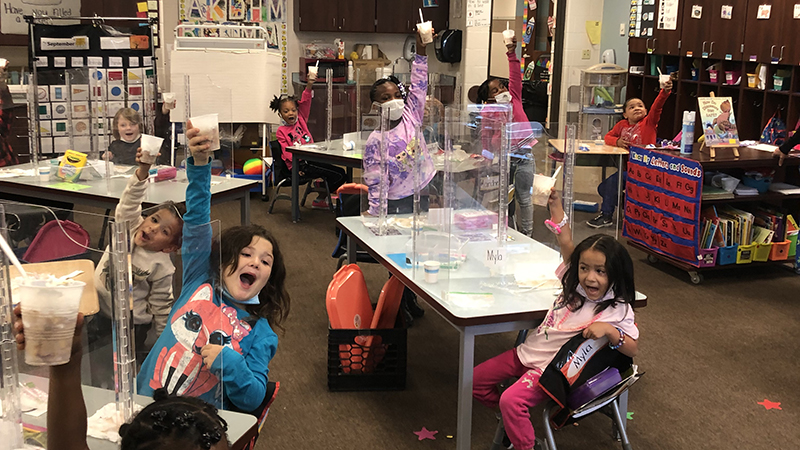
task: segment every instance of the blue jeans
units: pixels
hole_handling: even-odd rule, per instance
[[[617,172],[607,178],[599,184],[597,189],[598,193],[602,198],[601,213],[606,216],[612,216],[617,206],[618,196],[619,172]],[[623,171],[622,186],[624,190],[627,174]]]

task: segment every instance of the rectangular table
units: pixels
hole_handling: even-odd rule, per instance
[[[128,181],[125,177],[79,181],[75,185],[85,185],[90,187],[77,190],[68,190],[55,187],[60,181],[41,182],[38,176],[22,176],[24,177],[0,178],[0,194],[6,194],[45,199],[59,202],[72,203],[113,210],[119,202],[119,199]],[[250,190],[258,181],[242,179],[212,176],[211,197],[211,205],[237,200],[240,202],[240,218],[242,226],[250,223]],[[182,181],[175,179],[150,184],[142,207],[148,208],[170,200],[177,203],[185,202],[185,191],[188,184],[184,175]],[[31,162],[12,167],[16,169],[33,169]],[[48,163],[44,161],[39,164]]]
[[[292,154],[292,184],[291,188],[292,206],[292,221],[295,223],[300,220],[299,177],[299,160],[302,159],[308,161],[327,163],[346,167],[348,180],[352,180],[352,168],[362,168],[363,149],[357,148],[351,151],[347,151],[342,148],[343,139],[335,139],[329,143],[323,142],[310,144],[294,147],[287,147],[286,150]]]
[[[472,394],[475,336],[529,329],[543,319],[556,297],[557,291],[553,289],[536,289],[517,294],[494,291],[495,301],[489,309],[465,308],[449,303],[443,299],[443,289],[452,292],[483,292],[485,283],[494,281],[486,275],[488,270],[483,266],[481,257],[493,243],[489,242],[468,243],[464,249],[468,260],[456,271],[440,271],[440,284],[425,283],[421,268],[415,274],[413,269],[401,267],[387,255],[403,252],[411,234],[376,236],[364,224],[361,217],[343,217],[337,219],[337,225],[347,236],[348,263],[354,263],[357,248],[362,248],[387,269],[458,331],[461,335],[459,365],[457,428],[457,450],[470,450],[472,405]],[[516,250],[528,251],[530,261],[558,263],[559,252],[513,230],[508,230],[514,241],[509,243],[509,248],[517,246]],[[646,306],[648,298],[637,292],[636,307]],[[625,411],[627,406],[623,399],[620,407]]]
[[[257,421],[255,416],[242,413],[220,410],[219,414],[228,424],[227,437],[232,444],[231,450],[241,450],[257,433]],[[91,417],[96,411],[107,404],[115,402],[115,391],[83,385],[82,388],[87,411],[87,417]],[[91,450],[115,450],[119,448],[117,444],[110,441],[88,437],[87,442]],[[49,382],[46,378],[24,374],[20,374],[20,382],[27,383],[31,382],[40,390],[47,392]],[[39,416],[34,416],[27,414],[23,414],[23,423],[46,428],[47,418],[46,413]],[[152,399],[144,396],[134,395],[134,401],[138,404],[144,406],[152,402]]]

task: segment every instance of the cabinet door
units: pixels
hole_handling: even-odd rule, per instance
[[[296,7],[297,14],[296,23],[297,31],[339,31],[340,22],[337,9],[331,0],[297,0]]]
[[[423,8],[423,0],[415,0],[413,7],[412,16],[415,12],[418,18],[418,9],[421,8],[425,19],[433,22],[433,27],[436,33],[446,30],[449,24],[449,0],[438,0],[438,6],[434,7]]]
[[[375,0],[349,0],[344,2],[339,2],[338,12],[339,30],[349,32],[375,32],[376,8],[376,4]]]
[[[747,0],[713,0],[713,11],[711,15],[711,23],[709,27],[710,53],[709,57],[719,59],[727,59],[727,55],[731,55],[731,60],[742,60],[742,44],[744,41],[744,33],[748,2]],[[730,14],[730,19],[723,18],[722,13],[724,7],[732,7]]]
[[[680,51],[679,43],[681,39],[682,11],[678,6],[677,15],[677,24],[675,30],[658,29],[658,12],[660,9],[661,4],[667,0],[659,0],[659,8],[656,9],[656,24],[650,46],[655,54],[668,55],[678,55]]]
[[[752,0],[748,3],[745,21],[744,60],[749,61],[754,59],[759,62],[770,63],[772,58],[779,58],[781,45],[787,41],[781,37],[784,18],[782,13],[787,10],[789,1],[779,0]],[[771,7],[769,19],[758,19],[759,9],[766,5]]]
[[[415,29],[418,18],[418,12],[414,8],[415,0],[377,0],[377,5],[376,12],[377,22],[376,31],[386,33],[413,33]]]
[[[712,17],[715,14],[713,4],[715,0],[689,0],[684,3],[683,14],[683,21],[681,25],[681,43],[680,54],[687,55],[691,52],[692,56],[696,58],[703,56],[703,53],[708,53],[707,57],[711,57],[709,48],[711,32],[710,32]]]
[[[788,1],[781,13],[785,19],[782,28],[782,36],[786,37],[780,41],[783,58],[780,64],[795,65],[800,65],[800,46],[794,41],[800,33],[800,19],[793,18],[795,4],[800,4],[800,0]],[[794,126],[794,124],[789,125]]]

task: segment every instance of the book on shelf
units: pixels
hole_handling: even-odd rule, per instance
[[[769,191],[778,192],[782,194],[787,195],[800,194],[800,186],[797,186],[786,183],[776,182],[772,182],[769,188]]]
[[[747,186],[741,184],[735,188],[734,193],[737,196],[755,196],[759,195],[759,194],[756,188]]]
[[[731,199],[735,198],[734,194],[723,189],[713,186],[707,185],[703,185],[702,189],[701,200]]]

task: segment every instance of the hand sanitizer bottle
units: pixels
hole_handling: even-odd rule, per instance
[[[681,143],[680,148],[680,153],[683,155],[690,155],[692,154],[694,139],[694,127],[696,116],[696,111],[684,111],[683,115]]]

